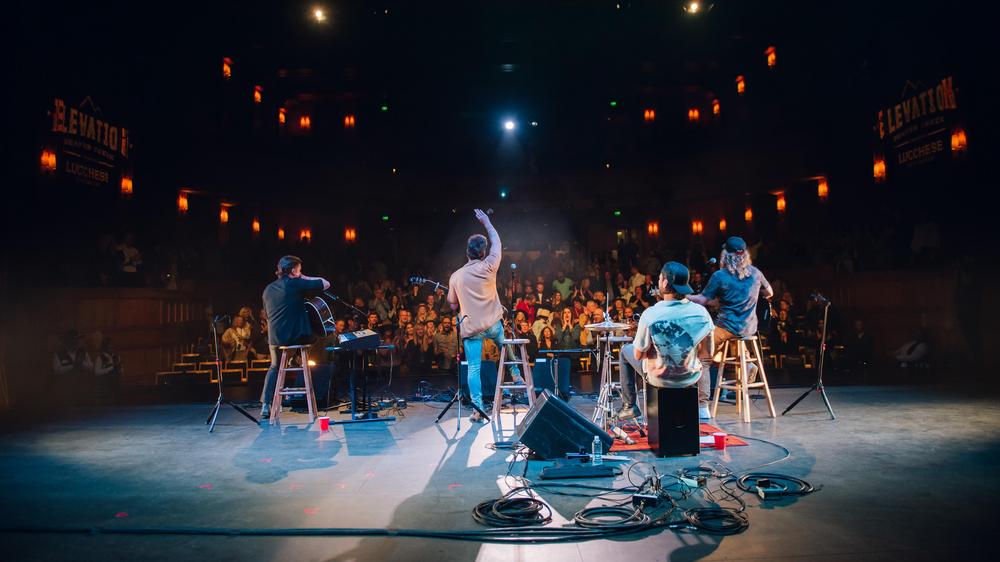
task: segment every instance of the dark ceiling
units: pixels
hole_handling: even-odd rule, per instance
[[[494,193],[500,186],[541,199],[604,192],[613,184],[616,193],[688,198],[755,189],[822,169],[862,175],[870,172],[870,139],[874,109],[897,94],[905,79],[968,66],[962,32],[970,16],[961,3],[714,2],[711,10],[692,18],[675,1],[449,2],[329,2],[73,3],[21,3],[17,29],[17,103],[32,109],[20,118],[40,121],[44,100],[53,95],[93,96],[109,114],[133,126],[138,178],[169,198],[178,186],[191,186],[243,198],[312,198],[319,194],[362,202],[388,195],[400,201],[424,199],[429,191],[459,198]],[[308,135],[295,134],[299,113],[310,113],[314,124]],[[321,26],[309,17],[316,4],[324,7],[329,19]],[[777,47],[778,67],[767,69],[763,49]],[[503,133],[500,121],[509,116],[519,123],[513,136]],[[233,58],[232,79],[221,78],[222,57]],[[291,123],[279,130],[277,108],[287,107]],[[735,76],[746,76],[747,95],[736,96]],[[691,126],[686,111],[700,107],[701,123]],[[356,116],[356,128],[346,131],[341,121],[346,113]],[[251,102],[253,85],[263,86],[263,103]],[[720,99],[721,117],[711,116],[711,100]],[[655,123],[642,121],[646,108],[656,109]]]

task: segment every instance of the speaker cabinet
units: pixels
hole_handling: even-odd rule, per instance
[[[566,453],[590,453],[594,437],[600,437],[604,453],[609,450],[613,441],[612,437],[572,407],[547,390],[543,390],[516,429],[518,440],[539,456],[546,459],[563,458]]]
[[[569,396],[571,362],[568,358],[536,358],[532,372],[536,393],[545,390],[567,400]]]
[[[493,361],[483,360],[481,364],[480,374],[484,401],[491,402],[495,394],[495,390],[497,377],[497,363]],[[464,397],[470,397],[468,385],[468,361],[462,361],[460,367],[461,391]]]
[[[700,427],[698,413],[698,396],[696,387],[678,388],[662,388],[645,384],[646,413],[648,424],[648,442],[652,451],[658,456],[679,456],[698,455],[700,451]]]

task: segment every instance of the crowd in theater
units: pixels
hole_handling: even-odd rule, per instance
[[[595,333],[586,329],[587,324],[605,321],[605,313],[613,322],[632,323],[658,299],[652,292],[664,255],[641,256],[636,248],[623,245],[618,251],[588,259],[558,253],[521,261],[515,275],[498,275],[498,288],[503,306],[512,311],[514,336],[526,339],[529,357],[552,356],[547,350],[595,348]],[[451,370],[457,347],[454,313],[446,299],[446,290],[431,283],[412,283],[402,276],[391,276],[374,266],[358,279],[337,289],[351,307],[335,306],[337,334],[319,342],[315,349],[336,345],[339,334],[365,329],[377,331],[383,343],[393,345],[393,350],[380,352],[380,364],[394,366],[403,374]],[[771,279],[775,292],[773,300],[774,322],[763,336],[774,366],[779,368],[786,357],[790,368],[815,366],[823,326],[822,307],[805,296],[797,297],[781,278]],[[231,325],[219,327],[225,359],[267,358],[266,334],[267,320],[262,310],[256,317],[246,305],[234,316]],[[828,346],[841,366],[867,364],[873,360],[873,345],[861,319],[849,324],[841,319],[832,322],[827,334]],[[712,264],[698,256],[701,266],[692,268],[690,285],[701,292],[714,270]],[[483,347],[483,359],[498,360],[500,351],[488,340]],[[447,279],[448,271],[440,271],[438,279]]]

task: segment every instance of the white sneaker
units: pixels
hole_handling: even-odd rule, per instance
[[[699,409],[699,420],[711,420],[711,414],[709,408],[706,406],[700,406]]]

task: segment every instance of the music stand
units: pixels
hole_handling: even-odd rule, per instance
[[[828,326],[828,310],[831,304],[828,299],[817,293],[813,297],[816,301],[824,304],[823,324],[823,328],[820,345],[820,353],[817,379],[815,383],[782,412],[783,417],[786,414],[809,395],[812,391],[819,391],[832,420],[836,419],[825,390],[823,380],[824,362],[826,351],[826,338]]]
[[[217,371],[218,396],[214,406],[206,422],[209,426],[209,433],[213,432],[219,412],[221,409],[222,404],[227,404],[240,413],[252,421],[255,425],[259,425],[259,420],[254,417],[239,405],[223,397],[223,384],[222,363],[219,357],[219,346],[217,332],[217,323],[222,320],[225,316],[213,318],[212,324],[213,332],[213,337],[215,344],[215,360]]]

